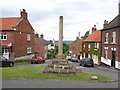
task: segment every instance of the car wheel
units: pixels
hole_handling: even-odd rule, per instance
[[[14,63],[9,63],[9,67],[13,67]]]
[[[86,65],[82,64],[83,67]]]
[[[94,64],[90,65],[93,67],[94,67]]]
[[[45,63],[45,61],[42,62]]]
[[[32,61],[31,64],[34,64]]]
[[[34,62],[37,64],[38,64],[38,62]]]

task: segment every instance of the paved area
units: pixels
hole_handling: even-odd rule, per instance
[[[3,80],[3,84],[2,87],[5,88],[118,88],[118,82],[111,82],[107,83],[101,82],[97,83],[99,82],[90,82],[76,81],[70,81],[56,80],[29,80],[21,79],[19,80]]]

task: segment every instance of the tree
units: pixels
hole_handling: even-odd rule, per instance
[[[89,36],[89,31],[87,31],[84,36],[80,37],[84,40]]]
[[[68,54],[69,50],[69,45],[65,43],[63,43],[63,54]],[[55,53],[57,56],[58,52],[58,46],[55,46]]]

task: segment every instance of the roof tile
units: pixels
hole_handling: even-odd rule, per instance
[[[16,17],[14,18],[0,18],[0,30],[11,30],[13,26],[14,28],[17,24],[17,22],[18,24],[20,20],[19,16],[18,18]]]
[[[102,31],[98,30],[94,32],[90,35],[84,40],[82,41],[85,42],[101,42],[101,32]]]

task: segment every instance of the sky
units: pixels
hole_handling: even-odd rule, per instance
[[[43,34],[45,39],[48,40],[58,40],[59,38],[59,16],[63,16],[63,26],[64,24],[63,31],[63,40],[75,40],[78,35],[78,32],[80,32],[80,36],[82,36],[95,25],[96,25],[97,29],[99,30],[103,28],[103,24],[104,20],[106,20],[110,22],[113,19],[118,15],[118,1],[120,0],[0,0],[0,8],[1,14],[0,12],[0,17],[20,17],[20,9],[25,9],[28,14],[28,19],[30,22],[36,33],[41,34]]]

